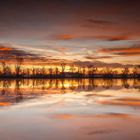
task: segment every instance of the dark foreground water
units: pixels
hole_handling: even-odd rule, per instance
[[[29,80],[0,80],[0,140],[140,140],[140,80],[132,79],[125,80],[117,79],[112,80],[94,79],[71,79],[55,80],[57,79],[49,80]]]

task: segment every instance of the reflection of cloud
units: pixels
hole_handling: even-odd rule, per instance
[[[79,79],[31,79],[5,80],[1,80],[0,83],[0,103],[1,101],[0,106],[4,103],[11,103],[11,105],[14,103],[23,101],[21,102],[27,101],[30,99],[36,99],[39,101],[29,101],[26,106],[31,106],[45,104],[47,99],[47,105],[52,106],[63,106],[65,102],[65,101],[70,103],[70,104],[76,101],[78,103],[82,104],[87,105],[91,103],[104,103],[104,101],[110,101],[105,103],[108,104],[115,101],[111,99],[115,99],[121,103],[133,102],[140,103],[140,98],[136,98],[139,96],[140,82],[140,80],[136,79],[129,79],[125,80],[119,79],[100,79],[96,78],[98,79],[81,79],[79,83]],[[75,114],[67,114],[67,112],[64,113],[60,112],[63,114],[57,114],[56,112],[56,115],[51,117],[58,117],[58,119],[63,118],[69,119],[73,117],[73,118],[77,118]],[[120,117],[118,116],[121,114],[117,115],[112,112],[109,112],[108,116]],[[129,93],[134,93],[133,96],[128,95],[127,97],[125,96]],[[118,93],[122,93],[123,98],[120,98],[120,94]],[[20,86],[17,90],[17,86],[20,82]],[[124,85],[126,84],[127,86]],[[78,93],[80,94],[75,94]]]
[[[99,94],[88,94],[84,96],[89,97],[93,97],[91,96],[98,97],[113,97],[111,95]]]
[[[89,132],[88,131],[88,135],[99,135],[106,134],[114,132],[114,130],[106,129],[100,129],[102,130],[97,130]]]
[[[119,105],[132,106],[140,106],[140,99],[135,98],[137,99],[133,98],[122,98],[120,99],[108,100],[98,101],[98,103],[110,105]]]
[[[57,114],[50,116],[56,119],[66,120],[67,119],[71,119],[75,117],[75,115],[69,114]]]
[[[108,113],[106,114],[97,115],[94,117],[101,118],[127,118],[131,116],[127,114],[117,113]]]
[[[0,102],[0,106],[10,106],[12,104],[9,102]]]

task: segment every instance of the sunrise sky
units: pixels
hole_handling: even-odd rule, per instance
[[[85,63],[89,62],[94,64],[101,63],[111,63],[132,64],[140,64],[140,1],[138,0],[4,0],[0,2],[0,60],[6,59],[11,61],[14,56],[19,55],[27,58],[31,57],[37,60],[44,59],[50,62],[57,62],[61,61],[79,63]]]

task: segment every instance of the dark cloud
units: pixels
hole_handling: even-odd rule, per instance
[[[92,19],[88,19],[86,20],[89,24],[100,25],[112,25],[117,24],[111,21],[104,20]]]
[[[129,35],[96,35],[92,36],[84,36],[80,38],[87,39],[96,39],[108,41],[120,41],[131,40],[131,36]]]
[[[98,28],[96,27],[100,28],[104,28],[108,27],[112,29],[112,28],[116,28],[114,27],[118,24],[116,23],[108,20],[98,19],[88,19],[84,20],[84,21],[81,25],[81,27],[88,28]]]
[[[125,65],[118,63],[105,63],[100,61],[94,60],[92,61],[75,61],[74,64],[77,65],[78,65],[82,67],[92,66],[99,67],[110,67],[114,68],[123,67],[121,68],[126,67],[133,67],[133,65],[129,64]]]
[[[79,40],[84,40],[82,39],[87,40],[97,39],[107,41],[121,41],[132,40],[132,39],[131,35],[96,35],[98,36],[94,35],[88,35],[86,36],[82,35],[78,35],[74,34],[76,35],[72,34],[59,34],[51,36],[50,35],[50,39],[53,40],[63,40],[61,41],[68,40],[74,40],[72,39]]]
[[[106,40],[110,41],[118,41],[129,40],[130,39],[129,36],[128,36],[122,35],[124,36],[117,36],[111,37]]]
[[[140,52],[118,52],[120,53],[116,53],[114,54],[125,56],[140,56]]]
[[[103,59],[109,59],[113,57],[111,56],[96,56],[98,57],[91,56],[87,56],[84,58],[91,60],[95,60],[100,59],[98,60]]]
[[[22,50],[18,48],[14,47],[14,45],[8,44],[0,44],[0,62],[5,62],[14,64],[18,59],[22,58],[24,61],[23,65],[24,64],[30,65],[46,65],[48,64],[53,65],[57,65],[65,62],[66,63],[70,63],[72,62],[64,59],[56,59],[51,57],[53,56],[42,56],[42,55],[29,52]],[[63,49],[65,48],[60,48],[60,50],[58,50],[63,52],[64,51]]]
[[[126,47],[114,48],[110,48],[100,49],[99,52],[106,53],[110,53],[118,55],[127,56],[125,55],[129,56],[133,56],[131,55],[135,56],[136,55],[140,55],[140,46],[134,46],[130,47]]]
[[[0,44],[0,59],[3,60],[1,59],[7,60],[14,59],[18,57],[26,58],[31,57],[38,57],[36,56],[38,55],[34,54],[21,50],[17,49],[13,47],[9,44]]]
[[[117,36],[111,35],[113,36],[99,36],[95,38],[98,38],[109,41],[123,41],[131,39],[130,36],[126,35],[117,35],[119,36],[115,35]]]

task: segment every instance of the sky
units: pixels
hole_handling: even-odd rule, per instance
[[[10,61],[18,55],[27,58],[33,58],[37,61],[47,61],[51,63],[65,61],[63,62],[82,63],[104,64],[108,63],[113,64],[119,63],[122,64],[140,64],[140,18],[140,0],[11,0],[4,0],[0,2],[0,60],[10,60]]]

